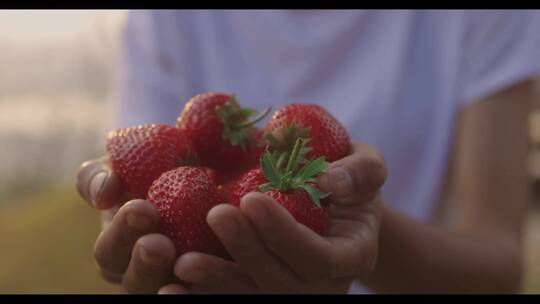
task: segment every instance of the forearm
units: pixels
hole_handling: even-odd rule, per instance
[[[495,237],[489,238],[476,235],[454,232],[441,228],[415,221],[384,206],[380,232],[379,255],[377,265],[373,273],[365,283],[369,287],[376,292],[397,292],[401,293],[412,292],[462,293],[475,292],[518,292],[521,284],[522,268],[521,248],[513,240]]]

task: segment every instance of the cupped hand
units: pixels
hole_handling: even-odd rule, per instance
[[[346,293],[354,279],[367,277],[375,267],[378,248],[378,235],[381,217],[381,203],[378,195],[387,175],[385,161],[376,150],[368,145],[354,142],[352,154],[331,164],[330,170],[319,177],[319,186],[325,191],[331,192],[330,222],[325,237],[320,236],[294,219],[288,211],[271,198],[261,193],[250,193],[243,197],[239,208],[231,205],[218,205],[209,212],[207,221],[229,252],[234,261],[229,261],[205,254],[192,252],[180,256],[174,266],[174,273],[177,279],[188,284],[168,284],[160,289],[159,293]]]
[[[76,185],[79,194],[93,207],[100,210],[102,222],[102,231],[96,241],[94,248],[94,256],[101,274],[108,282],[121,284],[129,293],[154,293],[162,286],[170,282],[176,253],[172,241],[163,235],[157,233],[160,219],[158,212],[149,202],[139,199],[130,200],[129,196],[123,189],[119,178],[111,169],[110,162],[106,156],[98,159],[84,162],[78,171]]]

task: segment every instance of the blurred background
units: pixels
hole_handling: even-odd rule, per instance
[[[118,49],[119,33],[126,11],[53,11],[16,11],[2,10],[0,14],[0,245],[0,293],[120,293],[121,289],[104,281],[98,276],[92,255],[92,245],[100,230],[98,215],[79,198],[74,187],[74,177],[80,163],[103,153],[105,136],[111,125],[112,82],[114,75],[113,63]],[[527,256],[525,293],[540,293],[540,176],[540,115],[533,111],[530,118],[531,149],[529,165],[533,195],[526,232],[526,249]]]
[[[104,281],[97,275],[92,255],[92,247],[100,228],[98,215],[78,197],[74,187],[74,179],[77,168],[83,160],[95,157],[103,153],[105,136],[110,126],[110,96],[113,73],[112,64],[118,44],[118,30],[125,11],[53,11],[3,11],[0,15],[0,241],[2,250],[0,256],[0,293],[121,293],[119,288]]]

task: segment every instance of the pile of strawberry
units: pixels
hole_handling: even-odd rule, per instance
[[[219,93],[207,93],[194,96],[188,101],[174,126],[159,124],[148,124],[113,131],[108,134],[107,149],[113,168],[132,197],[146,199],[156,207],[161,216],[161,232],[172,239],[179,255],[189,251],[197,251],[223,256],[228,255],[206,222],[207,212],[218,204],[228,203],[238,206],[242,197],[252,191],[264,192],[288,210],[296,220],[323,236],[328,220],[328,193],[324,193],[317,188],[317,176],[327,168],[328,163],[342,158],[348,154],[350,149],[349,136],[343,126],[330,114],[320,106],[311,104],[290,104],[276,111],[263,130],[254,126],[270,112],[270,108],[257,115],[256,110],[240,107],[235,96]]]

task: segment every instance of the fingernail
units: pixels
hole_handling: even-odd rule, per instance
[[[98,201],[100,197],[104,187],[109,175],[105,170],[94,175],[90,183],[89,190],[90,188],[90,196],[91,202],[93,206],[97,206],[98,205]]]
[[[331,192],[339,197],[344,197],[348,195],[352,190],[352,178],[348,171],[342,167],[338,167],[330,170],[328,174],[328,180],[330,184],[331,188]]]
[[[128,226],[136,230],[143,231],[148,229],[151,223],[150,219],[148,217],[136,214],[137,213],[128,213],[126,219]]]
[[[147,249],[143,246],[141,245],[139,249],[140,249],[140,256],[143,263],[149,266],[159,266],[164,262],[164,258],[158,255],[153,254]]]

